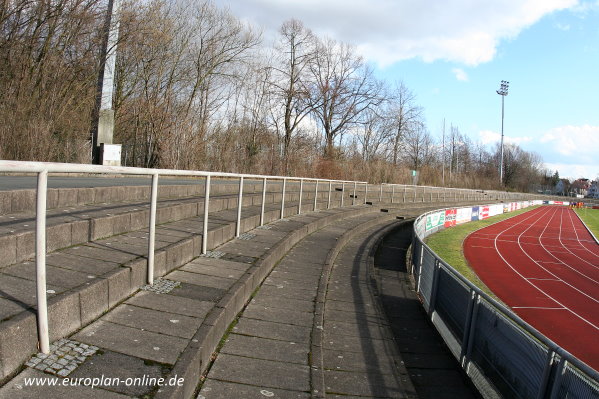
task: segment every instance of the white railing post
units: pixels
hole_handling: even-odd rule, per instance
[[[407,202],[406,201],[406,197],[407,187],[405,184],[404,186],[403,199],[403,203]]]
[[[344,205],[344,192],[345,182],[342,182],[342,186],[341,197],[340,207],[343,207]]]
[[[366,204],[367,200],[368,187],[368,183],[366,181],[365,186],[364,200],[364,204]]]
[[[265,203],[266,192],[267,182],[267,178],[263,178],[262,195],[261,211],[260,218],[260,226],[263,226],[264,224]]]
[[[392,185],[391,203],[394,203],[395,186],[396,185]]]
[[[241,213],[243,202],[243,192],[244,178],[245,177],[241,176],[239,182],[238,204],[237,214],[236,227],[236,237],[239,237],[240,233],[241,225]]]
[[[282,196],[280,214],[280,219],[283,219],[284,217],[285,196],[286,186],[286,178],[283,179],[282,192]]]
[[[300,179],[300,185],[299,198],[298,211],[298,215],[301,214],[302,201],[303,187],[304,180],[302,179]]]
[[[423,196],[422,202],[426,202],[425,201],[426,188],[424,185],[423,190],[422,196]]]
[[[203,222],[202,250],[202,254],[207,254],[207,246],[208,226],[209,204],[210,189],[211,177],[210,175],[206,176],[205,187],[204,209]]]
[[[380,189],[379,202],[382,202],[383,192],[383,185],[381,182]]]
[[[332,183],[331,179],[330,181],[329,179],[329,185],[328,198],[327,209],[330,209],[331,201]]]
[[[353,192],[352,205],[355,205],[356,195],[357,183],[355,180],[354,183]]]
[[[36,286],[38,325],[38,336],[41,353],[49,353],[49,337],[48,318],[46,288],[46,213],[47,191],[47,182],[48,172],[45,170],[38,173],[37,186],[36,213]]]
[[[315,182],[315,192],[314,203],[313,210],[315,211],[317,210],[317,206],[318,190],[318,185],[319,181],[317,179]]]
[[[152,181],[150,205],[149,226],[148,251],[147,278],[147,282],[149,285],[153,285],[154,275],[154,268],[155,246],[156,217],[157,209],[158,185],[159,174],[152,174]]]

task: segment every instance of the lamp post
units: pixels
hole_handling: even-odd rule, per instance
[[[100,56],[101,62],[96,94],[96,107],[92,129],[91,139],[92,143],[92,163],[116,166],[120,166],[120,162],[121,146],[113,144],[114,117],[113,98],[116,55],[116,50],[119,32],[119,17],[121,4],[121,0],[108,0],[107,12],[104,27],[105,34]]]
[[[501,81],[500,89],[495,92],[501,96],[502,100],[502,113],[501,132],[500,167],[500,184],[503,185],[503,168],[504,148],[503,144],[504,138],[504,99],[506,95],[508,95],[509,82],[504,80]]]

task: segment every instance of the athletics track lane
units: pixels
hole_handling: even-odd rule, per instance
[[[588,232],[574,211],[562,206],[544,206],[476,231],[464,240],[464,255],[483,282],[517,314],[559,345],[599,371],[599,277],[599,246]]]

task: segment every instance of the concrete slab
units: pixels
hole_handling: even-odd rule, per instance
[[[323,365],[325,369],[341,371],[366,372],[373,372],[383,374],[393,374],[398,371],[393,359],[386,355],[388,353],[377,353],[376,351],[368,352],[356,352],[329,350],[323,351]]]
[[[186,339],[156,333],[137,328],[129,327],[100,320],[88,326],[73,336],[75,340],[117,352],[155,361],[160,363],[173,364],[175,363],[179,355],[185,348],[188,342]]]
[[[262,386],[239,384],[234,383],[208,379],[204,384],[196,399],[229,399],[233,398],[256,399],[263,399],[266,397],[272,397],[284,399],[307,399],[311,397],[309,393],[269,388],[267,389]]]
[[[242,317],[233,329],[234,333],[265,338],[301,343],[306,343],[310,342],[311,327],[305,327],[261,320]]]
[[[232,284],[236,281],[232,278],[225,278],[201,274],[187,272],[187,271],[178,270],[170,273],[166,276],[169,279],[186,283],[193,284],[198,286],[215,288],[225,290],[231,287]]]
[[[301,300],[278,296],[258,295],[249,303],[259,306],[271,308],[275,308],[293,310],[303,312],[314,312],[314,301],[309,301]]]
[[[46,265],[46,278],[47,284],[63,287],[69,289],[86,283],[97,275],[82,273],[49,265]],[[36,279],[36,266],[34,262],[27,262],[18,264],[1,269],[3,273],[28,280],[35,281]]]
[[[204,257],[200,256],[187,264],[188,265],[206,265],[211,267],[228,269],[232,269],[242,271],[247,271],[251,265],[247,264],[223,259],[219,259]]]
[[[125,302],[128,304],[150,309],[198,318],[204,318],[206,315],[214,306],[214,302],[201,301],[168,294],[161,294],[145,291],[141,291]]]
[[[247,384],[272,388],[309,392],[310,388],[309,379],[310,370],[307,366],[264,360],[248,358],[226,354],[220,354],[211,369],[210,378],[244,384]]]
[[[327,394],[330,393],[383,398],[401,398],[406,397],[397,380],[394,376],[389,374],[367,373],[341,372],[339,371],[325,370],[325,386]]]
[[[191,339],[201,323],[201,319],[163,311],[134,306],[127,304],[123,304],[118,306],[100,319],[106,321],[144,330],[177,337]]]
[[[240,270],[219,266],[215,266],[190,262],[187,264],[180,268],[180,270],[188,272],[197,273],[199,274],[238,280],[245,272],[244,270]]]
[[[57,253],[47,254],[46,261],[47,265],[55,266],[80,272],[89,274],[102,275],[120,266],[117,262],[111,262],[101,259],[94,259],[66,253],[62,252],[55,252]]]
[[[24,279],[0,273],[0,296],[13,301],[22,305],[32,306],[36,305],[36,285],[34,281]],[[50,290],[48,297],[52,296],[58,293],[64,292],[67,288],[51,285],[47,285],[47,290]]]
[[[226,290],[209,287],[200,287],[196,285],[192,284],[185,283],[181,283],[181,285],[170,292],[169,295],[179,296],[182,297],[202,301],[212,302],[216,303],[226,294]]]
[[[263,285],[260,291],[263,295],[270,296],[278,296],[293,299],[308,301],[313,301],[316,296],[317,287],[312,288],[314,289],[309,290],[297,288],[293,286],[279,285]]]
[[[310,351],[309,344],[290,341],[275,340],[236,334],[231,334],[227,339],[221,353],[224,353],[252,358],[277,361],[281,362],[308,365],[308,355]]]
[[[295,311],[291,310],[275,308],[268,308],[261,306],[250,304],[243,313],[244,317],[292,325],[305,326],[312,326],[313,320],[313,313]]]

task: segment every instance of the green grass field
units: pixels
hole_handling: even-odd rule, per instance
[[[576,212],[586,225],[599,240],[599,209],[588,209],[576,209]]]
[[[479,288],[496,299],[497,298],[485,284],[481,281],[465,259],[462,248],[464,239],[471,233],[482,228],[539,207],[534,206],[525,209],[494,216],[484,220],[471,222],[459,225],[443,230],[428,237],[425,241],[430,248],[446,262],[452,266],[471,282]]]

